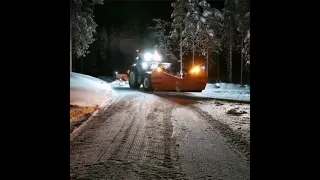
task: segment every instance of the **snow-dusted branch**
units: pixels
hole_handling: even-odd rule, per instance
[[[94,0],[90,1],[82,0],[71,0],[71,26],[72,50],[72,54],[74,54],[78,57],[85,56],[88,52],[89,54],[88,50],[89,46],[96,40],[93,38],[93,34],[97,31],[96,30],[97,25],[93,19],[93,15],[94,5],[99,4],[103,4],[103,0]]]

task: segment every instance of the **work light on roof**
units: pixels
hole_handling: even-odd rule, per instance
[[[144,58],[145,61],[162,61],[162,58],[160,54],[159,54],[156,50],[153,54],[149,52],[145,53]]]
[[[149,61],[153,59],[153,55],[150,53],[146,53],[144,56],[144,60]]]

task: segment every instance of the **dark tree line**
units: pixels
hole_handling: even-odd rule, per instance
[[[241,68],[241,84],[243,83],[242,78],[245,67],[249,70],[250,60],[250,0],[226,0],[222,10],[210,7],[210,4],[205,0],[174,0],[171,5],[173,9],[171,16],[172,20],[169,22],[159,19],[154,19],[154,23],[155,25],[149,28],[156,39],[156,43],[160,48],[164,56],[167,61],[176,61],[180,62],[180,70],[182,70],[183,64],[190,56],[194,65],[195,56],[198,55],[204,56],[207,60],[207,67],[215,63],[219,63],[219,57],[222,56],[226,60],[228,79],[229,82],[233,82],[233,63],[239,63]],[[219,68],[217,72],[219,73]]]
[[[94,19],[99,20],[94,17],[94,12],[95,8],[100,8],[100,12],[106,9],[99,6],[104,4],[104,0],[71,0],[71,25],[70,34],[71,32],[70,41],[70,70],[75,69],[79,72],[94,75],[105,74],[116,69],[120,69],[128,66],[128,62],[133,59],[119,50],[119,41],[125,39],[132,39],[136,41],[140,39],[145,31],[141,31],[139,19],[132,14],[129,18],[121,19],[126,21],[126,22],[114,25],[113,23],[105,24],[105,22],[101,22],[101,18],[105,21],[107,17],[100,17],[101,26],[98,26]],[[134,56],[135,51],[133,51],[131,56]],[[105,16],[107,14],[101,14]]]
[[[96,31],[97,25],[93,19],[93,13],[95,5],[102,5],[104,0],[70,0],[70,26],[70,71],[72,71],[72,56],[76,56],[78,58],[86,56],[89,52],[88,50],[90,46],[95,40],[93,36]]]
[[[233,74],[235,66],[240,68],[241,84],[244,71],[250,72],[250,0],[225,0],[223,9],[212,8],[206,0],[173,0],[172,5],[171,21],[166,21],[162,19],[154,19],[151,27],[145,28],[140,25],[138,19],[132,21],[129,19],[122,27],[104,26],[98,27],[94,19],[93,11],[96,5],[102,5],[105,0],[71,0],[71,29],[70,44],[72,51],[70,49],[70,71],[72,71],[72,55],[82,67],[91,67],[91,74],[101,74],[105,73],[97,67],[102,67],[103,71],[112,71],[111,66],[117,69],[116,65],[125,67],[129,65],[126,60],[122,60],[122,64],[113,62],[122,59],[131,58],[119,51],[113,43],[126,36],[145,44],[151,41],[153,45],[157,45],[163,56],[165,61],[179,63],[179,72],[188,63],[193,65],[195,60],[200,56],[207,61],[207,69],[216,67],[217,77],[220,78],[220,71],[219,67],[225,67],[227,76],[229,82],[233,82]]]

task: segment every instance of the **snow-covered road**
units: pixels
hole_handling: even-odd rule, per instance
[[[181,93],[173,92],[153,92],[156,94],[164,94],[174,96],[181,96],[184,98],[189,98],[194,99],[192,98],[205,99],[227,100],[234,101],[250,102],[250,88],[248,87],[240,87],[240,85],[223,83],[216,84],[208,83],[203,91],[199,93],[200,92],[185,92]],[[118,88],[129,88],[129,85],[123,82],[115,81],[111,83],[110,83],[113,87]]]
[[[132,90],[125,84],[113,83],[113,93],[116,97],[112,105],[107,107],[84,124],[76,131],[70,135],[70,179],[206,179],[243,180],[250,179],[249,163],[250,129],[250,104],[224,102],[198,96],[190,96],[186,94],[175,95],[168,93],[146,93],[142,91]]]

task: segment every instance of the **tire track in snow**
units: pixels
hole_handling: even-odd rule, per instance
[[[124,157],[129,151],[128,146],[124,146],[126,145],[131,141],[132,143],[132,138],[136,138],[131,136],[132,129],[136,122],[136,118],[134,115],[133,118],[127,119],[126,118],[126,122],[128,122],[128,124],[124,130],[121,130],[119,131],[121,135],[117,141],[119,142],[113,144],[117,145],[116,146],[113,150],[113,151],[110,155],[110,157],[106,156],[100,161],[104,162],[110,158],[111,159],[122,160]],[[129,116],[127,115],[127,117],[131,117]]]
[[[144,114],[146,114],[142,109],[143,104],[147,103],[140,97],[134,99],[135,103],[129,108],[128,109],[126,113],[127,115],[126,121],[127,121],[131,122],[130,126],[128,126],[121,136],[122,136],[121,142],[119,143],[117,147],[112,154],[111,154],[109,159],[124,161],[131,162],[129,161],[139,160],[139,155],[142,150],[143,152],[143,147],[145,135],[145,132],[144,127],[142,122],[145,121],[146,116],[145,118]],[[103,161],[105,161],[109,158],[104,158]]]
[[[130,124],[130,121],[126,121],[125,115],[120,117],[114,118],[121,127],[120,129],[114,128],[115,124],[113,125],[113,129],[111,130],[115,136],[112,136],[108,135],[104,138],[108,139],[109,137],[113,137],[111,141],[109,140],[107,144],[108,145],[101,148],[104,151],[100,154],[99,158],[99,162],[104,162],[110,158],[114,153],[116,151],[117,151],[122,142],[123,136],[126,135],[122,133],[125,131],[127,131],[130,126],[132,126],[132,121]]]
[[[146,116],[144,118],[145,110],[143,110],[143,105],[147,103],[145,99],[145,95],[143,93],[143,98],[144,99],[140,98],[135,101],[139,101],[136,108],[135,107],[130,111],[128,113],[129,116],[134,116],[134,119],[139,119],[139,120],[135,122],[131,132],[128,134],[128,138],[127,142],[123,146],[121,151],[118,155],[122,160],[133,161],[131,160],[136,160],[139,158],[139,154],[142,149],[138,147],[141,147],[141,143],[143,143],[145,135],[145,133],[142,121],[145,121]],[[140,111],[139,113],[136,111]]]
[[[165,111],[164,118],[164,134],[163,132],[164,140],[164,160],[163,165],[169,167],[167,168],[172,168],[173,166],[173,164],[171,156],[171,150],[172,144],[175,144],[172,141],[173,125],[172,127],[171,117],[173,109],[172,107],[168,107],[163,111]]]
[[[151,95],[138,92],[134,95],[123,96],[106,110],[99,113],[89,122],[81,133],[70,142],[70,148],[71,152],[70,159],[70,179],[180,179],[184,179],[186,175],[181,172],[181,162],[187,162],[191,170],[189,173],[200,173],[199,177],[204,170],[198,169],[211,169],[206,175],[202,175],[200,179],[213,179],[212,175],[216,173],[227,174],[233,171],[236,175],[229,177],[241,177],[242,172],[241,167],[238,168],[237,159],[241,159],[232,151],[225,153],[224,149],[230,149],[226,143],[224,146],[225,138],[211,135],[216,133],[208,132],[204,133],[201,131],[211,126],[220,131],[222,129],[226,131],[224,126],[217,124],[211,116],[193,106],[189,107],[179,105]],[[181,146],[175,146],[176,141],[180,143],[182,137],[173,134],[173,126],[172,122],[175,117],[177,121],[174,125],[178,135],[182,131],[182,135],[186,134],[188,135],[192,134],[194,141],[186,141],[192,143],[186,144],[178,144]],[[185,110],[191,109],[190,113],[192,116],[183,113],[172,115],[172,112],[178,107],[186,107]],[[179,161],[178,151],[184,147],[184,157],[183,161]],[[219,153],[213,154],[211,152],[218,152],[207,147],[208,143],[212,143],[212,147],[220,149]],[[190,126],[194,117],[202,125]],[[209,160],[216,159],[216,165]],[[215,166],[199,167],[213,164]],[[234,171],[228,170],[228,167],[235,169]],[[222,142],[222,147],[218,144]],[[219,138],[218,142],[215,138]],[[194,158],[195,154],[198,158]],[[187,132],[186,127],[189,128]]]
[[[224,137],[225,137],[227,141],[231,146],[235,148],[245,157],[248,162],[250,162],[250,145],[246,140],[242,138],[241,134],[238,134],[234,131],[226,124],[223,123],[218,120],[214,119],[210,114],[206,112],[201,110],[199,107],[193,105],[189,107],[191,108],[190,109],[197,113],[200,117],[202,117],[215,129]]]
[[[174,148],[175,142],[172,137],[173,129],[171,119],[173,109],[174,105],[159,100],[154,104],[158,104],[157,105],[154,111],[148,115],[147,120],[146,134],[147,140],[146,142],[148,147],[145,153],[145,158],[143,161],[143,166],[151,172],[155,172],[159,177],[167,179],[183,179],[184,175],[180,170],[178,166],[174,162],[178,155]]]
[[[188,107],[190,106],[181,105],[176,108],[173,113],[174,130],[178,145],[179,159],[176,161],[180,162],[180,166],[188,179],[218,179],[233,180],[238,179],[240,180],[249,179],[249,167],[247,162],[237,153],[226,143],[226,139],[213,129],[211,125],[201,116],[196,112]]]
[[[130,105],[123,114],[123,118],[117,118],[117,121],[123,123],[122,127],[121,128],[118,132],[116,137],[113,140],[108,148],[104,152],[99,161],[101,162],[105,162],[109,159],[120,160],[126,160],[125,156],[129,153],[130,144],[134,142],[132,141],[136,138],[134,133],[132,133],[137,126],[139,126],[139,122],[137,122],[137,116],[134,114],[138,114],[136,111],[137,100],[135,99],[136,97],[132,99],[131,98],[131,102],[135,102],[130,104]]]
[[[121,100],[119,103],[126,103],[124,107],[119,108],[122,104],[114,105],[95,118],[99,119],[88,125],[85,132],[71,142],[71,149],[76,143],[79,151],[71,151],[70,173],[71,179],[99,179],[103,178],[108,179],[177,179],[181,179],[178,171],[172,168],[172,142],[171,138],[172,132],[171,116],[172,108],[162,101],[155,102],[148,97],[147,99],[132,96],[130,102]],[[146,162],[152,162],[150,165]],[[148,139],[146,135],[150,135]]]
[[[97,162],[100,157],[105,149],[109,146],[112,139],[116,138],[117,134],[124,124],[119,121],[114,121],[122,118],[112,118],[120,111],[122,111],[129,107],[132,102],[130,101],[124,101],[120,100],[105,110],[100,112],[90,121],[88,123],[83,129],[70,143],[70,159],[72,159],[71,164],[86,163],[93,163]],[[115,130],[115,122],[119,126],[119,130]],[[138,95],[130,96],[130,100],[131,99]],[[112,124],[113,129],[108,127]]]
[[[112,124],[112,128],[108,128],[107,131],[104,128],[102,132],[101,131],[100,140],[101,142],[98,147],[96,151],[92,154],[92,158],[90,162],[91,163],[105,161],[105,158],[110,156],[110,155],[114,150],[117,146],[119,141],[117,140],[121,138],[120,134],[128,123],[130,121],[126,121],[126,118],[122,116],[122,113],[119,113],[120,117],[118,116],[113,116],[109,119]],[[132,101],[130,101],[126,107],[128,108],[132,105]],[[111,131],[108,133],[106,132]]]

